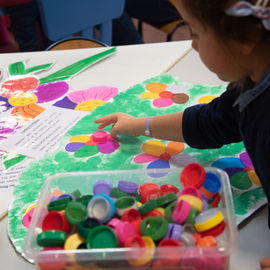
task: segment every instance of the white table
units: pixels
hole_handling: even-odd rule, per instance
[[[104,84],[117,86],[122,90],[151,77],[160,74],[175,62],[179,57],[185,53],[191,42],[171,42],[169,43],[159,43],[142,45],[124,46],[119,46],[116,55],[101,62],[85,71],[76,77],[72,79],[72,84],[76,90],[87,88],[92,85],[97,85]],[[242,269],[249,270],[259,269],[258,264],[259,259],[264,256],[270,256],[270,232],[267,226],[267,217],[266,208],[250,219],[250,222],[241,229],[239,235],[239,248],[232,253],[231,260],[230,270]],[[89,55],[94,54],[101,49],[79,50],[68,51],[28,53],[6,54],[0,55],[0,62],[2,68],[10,63],[17,61],[30,59],[29,65],[45,63],[53,61],[60,67],[69,64]],[[179,78],[179,80],[202,84],[221,84],[218,78],[207,70],[200,61],[197,55],[192,51],[168,72]],[[29,270],[36,268],[16,255],[8,240],[6,231],[7,225],[7,217],[0,222],[0,255],[1,267],[10,270],[20,269],[21,270]],[[0,194],[0,205],[6,204],[6,199]]]

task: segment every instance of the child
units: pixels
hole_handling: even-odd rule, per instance
[[[199,54],[205,65],[221,79],[230,83],[226,91],[219,97],[208,104],[191,106],[182,112],[152,117],[138,118],[122,113],[115,113],[95,120],[95,123],[100,123],[100,129],[112,124],[111,134],[114,138],[117,134],[126,133],[136,136],[144,135],[161,139],[185,142],[194,148],[218,148],[225,144],[243,141],[261,182],[269,203],[270,199],[270,172],[269,168],[270,158],[270,49],[270,0],[251,0],[247,1],[227,0],[177,0],[176,5],[183,18],[191,29],[192,46]],[[260,261],[261,269],[270,269],[270,258],[265,258]]]

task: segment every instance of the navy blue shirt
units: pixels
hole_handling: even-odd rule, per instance
[[[233,87],[231,83],[227,89],[220,97],[216,98],[211,103],[196,105],[185,109],[183,116],[183,134],[185,141],[189,146],[200,149],[215,148],[219,148],[225,144],[243,141],[246,149],[250,157],[268,200],[268,207],[270,200],[270,66],[259,82],[254,85],[249,87],[243,91],[240,85]],[[268,224],[270,228],[270,214],[268,210]],[[244,81],[247,83],[248,79]]]

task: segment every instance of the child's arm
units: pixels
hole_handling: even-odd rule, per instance
[[[134,136],[145,136],[145,124],[147,117],[137,118],[124,113],[114,113],[101,118],[95,120],[95,123],[100,123],[98,128],[102,129],[112,123],[111,136],[116,138],[117,134],[130,134]],[[155,116],[150,119],[150,125],[151,137],[173,141],[184,141],[182,131],[182,118],[183,114],[182,112],[176,113],[158,116]]]

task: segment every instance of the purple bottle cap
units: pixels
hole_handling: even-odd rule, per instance
[[[95,195],[99,194],[103,194],[110,195],[111,190],[113,186],[112,183],[107,180],[101,180],[97,181],[94,185],[93,190],[93,194]]]
[[[168,229],[164,237],[164,239],[171,238],[172,231],[173,229],[173,225],[175,224],[169,223],[168,225]]]
[[[59,199],[61,198],[68,197],[72,199],[70,200],[76,200],[75,196],[72,194],[66,193],[61,195],[57,198]]]
[[[171,231],[171,236],[170,238],[174,239],[178,241],[179,241],[181,236],[182,230],[182,226],[178,224],[173,224],[172,233]]]
[[[118,182],[118,189],[124,192],[131,194],[135,194],[137,191],[139,187],[136,183],[129,181],[126,180],[122,180]]]
[[[205,211],[208,207],[208,199],[207,201],[204,197],[202,200],[203,204],[203,211]]]

